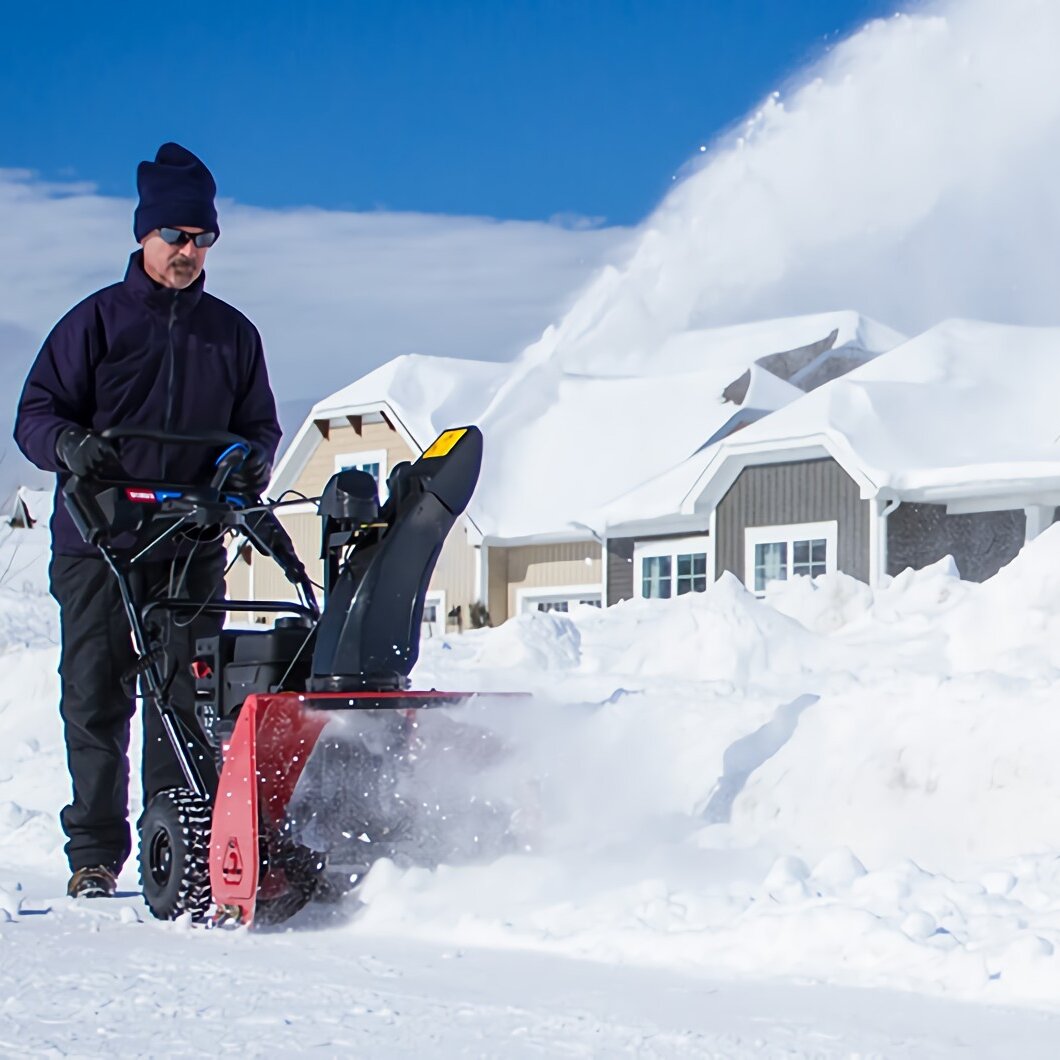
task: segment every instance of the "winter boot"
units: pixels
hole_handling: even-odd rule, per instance
[[[80,868],[73,873],[68,884],[67,892],[68,896],[76,898],[87,898],[110,897],[114,895],[116,891],[117,881],[115,875],[108,868],[100,866]]]

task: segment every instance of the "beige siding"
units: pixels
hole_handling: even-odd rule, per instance
[[[227,580],[229,596],[246,599],[261,600],[299,601],[298,591],[286,578],[277,564],[251,548],[249,566],[241,559],[236,561]],[[299,556],[305,565],[310,578],[318,584],[322,584],[322,564],[319,557],[320,545],[320,522],[315,512],[295,513],[281,511],[277,513],[281,522],[290,535]],[[247,616],[249,621],[270,625],[277,615],[273,613],[261,613]],[[318,598],[323,594],[317,591]]]
[[[508,554],[510,550],[504,548],[490,547],[488,553],[488,607],[491,626],[498,626],[509,618],[508,604]]]
[[[430,591],[444,591],[446,611],[451,611],[456,607],[460,607],[461,624],[459,628],[465,630],[470,628],[470,605],[476,601],[475,586],[477,555],[475,548],[468,543],[466,529],[461,519],[453,528],[446,540],[430,583]],[[458,629],[455,620],[447,624],[450,630]]]
[[[321,541],[321,522],[315,510],[304,512],[285,512],[281,508],[278,513],[279,519],[290,536],[298,555],[305,566],[311,580],[320,585],[323,581],[323,565],[320,557]],[[255,576],[255,591],[259,597],[263,595],[258,583],[264,584],[259,576],[262,565],[274,567],[277,586],[290,586],[275,564],[260,564]]]
[[[560,587],[569,585],[600,584],[602,580],[601,546],[596,542],[570,542],[546,545],[522,546],[507,549],[507,602],[508,616],[517,615],[517,592],[522,589]]]
[[[235,561],[226,578],[226,594],[228,598],[245,600],[250,598],[250,587],[249,582],[250,566],[242,557]]]
[[[318,496],[335,471],[335,458],[342,454],[383,450],[387,452],[387,474],[400,461],[416,459],[419,454],[412,451],[395,429],[385,422],[363,423],[359,433],[353,426],[331,426],[327,440],[322,435],[319,443],[292,487],[308,496]]]

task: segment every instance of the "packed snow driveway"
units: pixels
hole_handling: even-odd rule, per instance
[[[1056,1017],[884,991],[749,980],[719,980],[676,970],[570,960],[545,952],[452,947],[364,933],[347,911],[273,934],[198,930],[150,921],[137,897],[94,903],[36,899],[29,888],[20,918],[0,925],[0,972],[8,986],[0,1012],[0,1050],[13,1055],[270,1056],[315,1052],[322,1055],[405,1056],[736,1057],[885,1055],[889,1057],[941,1057],[973,1051],[976,1056],[1046,1057],[1060,1030]]]

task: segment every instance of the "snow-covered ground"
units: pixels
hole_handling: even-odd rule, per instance
[[[424,644],[417,684],[534,693],[533,700],[483,699],[452,716],[486,726],[503,738],[505,753],[467,783],[467,792],[520,804],[520,848],[476,864],[426,869],[379,862],[357,893],[336,909],[308,909],[281,931],[214,930],[153,922],[136,894],[135,870],[127,868],[119,900],[78,904],[61,897],[66,876],[55,813],[68,794],[55,697],[55,613],[44,588],[46,533],[15,530],[0,545],[0,629],[6,675],[0,703],[0,936],[0,1052],[187,1055],[208,1051],[274,1055],[304,1047],[326,1054],[415,1055],[1055,1055],[1060,1039],[1060,780],[1054,762],[1060,731],[1054,688],[1060,673],[1060,528],[1055,526],[989,583],[961,583],[946,564],[900,577],[876,594],[844,575],[777,586],[765,602],[725,578],[704,594],[574,613],[526,615],[502,627]]]

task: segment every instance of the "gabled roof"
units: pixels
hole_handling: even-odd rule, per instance
[[[806,388],[849,370],[902,341],[903,336],[854,312],[847,311],[678,333],[649,349],[602,352],[587,344],[549,348],[548,336],[517,361],[480,420],[487,443],[483,477],[476,499],[486,534],[507,540],[563,530],[600,530],[604,505],[631,485],[647,481],[684,460],[726,429],[747,421],[797,400]]]
[[[483,399],[503,374],[506,366],[478,361],[416,355],[405,355],[392,360],[315,404],[276,465],[269,493],[276,495],[292,486],[322,438],[315,422],[347,416],[383,412],[415,454],[421,453],[445,428],[473,422]]]
[[[24,485],[19,487],[8,499],[3,508],[5,518],[9,521],[25,527],[46,527],[52,515],[54,493],[53,489],[33,489]]]
[[[475,421],[485,436],[483,473],[468,515],[485,538],[513,543],[594,537],[605,502],[634,483],[646,482],[732,431],[801,398],[805,390],[848,371],[902,341],[900,334],[850,311],[683,332],[646,351],[616,350],[612,358],[588,353],[585,346],[550,346],[550,333],[510,365],[420,356],[400,357],[316,404],[278,465],[272,486],[273,494],[291,485],[322,436],[313,421],[382,410],[417,453],[447,427]]]
[[[714,446],[652,484],[657,511],[679,510],[687,514],[712,509],[746,464],[774,462],[815,454],[833,456],[858,482],[863,496],[949,504],[954,510],[990,507],[1060,503],[1060,413],[1055,395],[1060,394],[1060,328],[1034,328],[951,319],[935,327]]]

